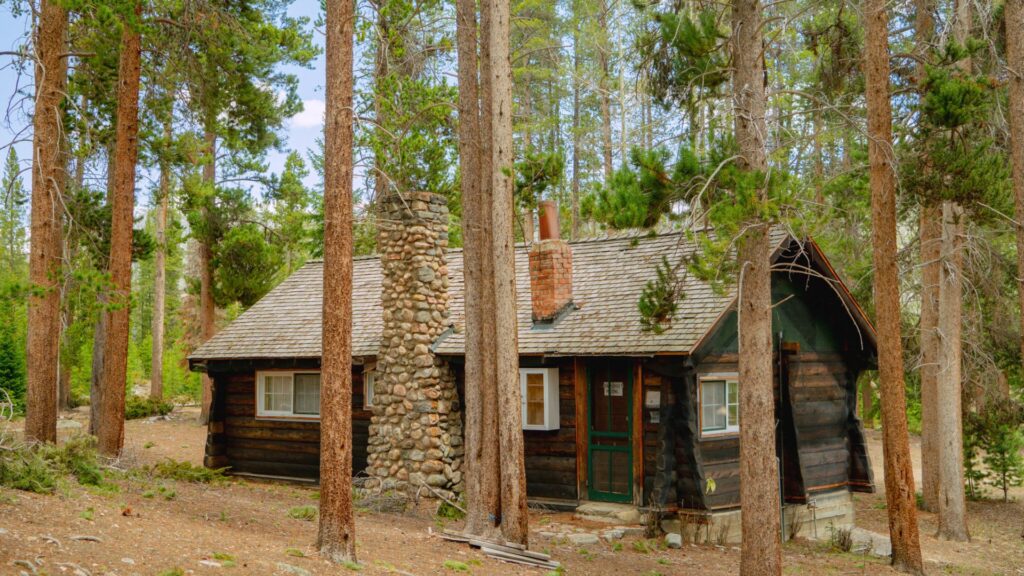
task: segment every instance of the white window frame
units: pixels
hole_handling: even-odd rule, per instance
[[[522,425],[523,430],[558,430],[560,426],[559,377],[558,367],[522,367],[519,369],[521,392],[521,403]],[[540,424],[527,424],[527,377],[532,374],[542,374],[544,378],[544,421]]]
[[[373,404],[375,379],[377,374],[376,367],[376,363],[366,363],[363,368],[363,401],[362,406],[364,410],[372,410]]]
[[[702,374],[698,379],[698,413],[700,421],[700,432],[701,438],[708,438],[734,436],[739,434],[742,418],[739,407],[740,382],[737,373]],[[711,382],[725,382],[724,404],[726,411],[726,428],[706,429],[703,416],[704,412],[704,385]],[[729,422],[729,385],[734,385],[736,389],[737,422]]]
[[[256,395],[256,419],[283,419],[320,420],[320,414],[307,414],[295,413],[294,384],[295,375],[315,374],[320,377],[321,391],[322,395],[322,375],[320,370],[311,369],[309,370],[275,370],[257,371],[255,391]],[[264,390],[265,386],[264,376],[289,376],[291,381],[292,407],[291,411],[267,410],[265,406]]]

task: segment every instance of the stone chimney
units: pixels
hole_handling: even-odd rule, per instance
[[[553,320],[565,309],[572,304],[572,250],[569,244],[560,238],[558,215],[558,207],[554,201],[542,201],[537,204],[540,212],[540,239],[529,247],[529,263],[532,304],[532,315],[534,322],[544,322]]]
[[[445,254],[448,244],[448,211],[443,196],[421,192],[389,195],[381,199],[378,222],[382,280],[383,329],[377,361],[373,413],[369,434],[368,474],[380,480],[384,489],[406,489],[416,491],[426,484],[444,494],[451,495],[462,490],[462,434],[459,403],[454,376],[448,365],[433,354],[432,345],[449,326],[448,269]]]

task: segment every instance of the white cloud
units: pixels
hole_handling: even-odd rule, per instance
[[[291,126],[299,128],[304,128],[321,127],[324,121],[325,105],[325,101],[318,99],[308,99],[303,101],[303,111],[291,118]]]

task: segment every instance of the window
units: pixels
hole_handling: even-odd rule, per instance
[[[558,430],[559,423],[558,368],[520,368],[520,375],[522,402],[522,425],[524,430]]]
[[[701,417],[701,432],[708,435],[737,433],[739,429],[739,416],[738,381],[733,378],[707,377],[701,379],[700,395]]]
[[[320,414],[320,372],[296,372],[274,371],[274,372],[257,372],[257,417],[285,417],[318,418]]]
[[[363,408],[367,410],[371,409],[373,407],[373,403],[376,369],[376,365],[371,363],[364,365],[363,380]]]

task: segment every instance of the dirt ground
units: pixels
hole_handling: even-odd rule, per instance
[[[32,574],[26,561],[38,567],[37,574],[160,575],[177,568],[180,574],[326,575],[358,570],[363,574],[410,574],[545,575],[547,571],[498,562],[463,544],[446,542],[431,534],[446,526],[426,503],[406,514],[359,512],[357,519],[357,551],[361,567],[337,567],[320,560],[315,552],[316,522],[289,517],[289,509],[317,504],[315,487],[240,480],[214,486],[167,481],[119,480],[117,491],[88,489],[72,483],[50,496],[0,489],[0,574]],[[657,541],[628,536],[617,544],[603,542],[583,547],[544,539],[538,533],[554,523],[596,528],[573,520],[571,514],[536,511],[531,514],[531,548],[549,553],[564,566],[564,574],[597,576],[694,574],[721,575],[738,573],[739,548],[688,545],[680,549],[665,549]],[[1018,490],[1014,503],[970,502],[971,544],[953,544],[935,540],[935,516],[921,514],[922,541],[931,574],[1024,575],[1024,491]],[[200,464],[206,431],[195,423],[196,411],[178,409],[169,421],[132,421],[127,424],[125,465],[143,465],[168,457]],[[807,575],[858,574],[895,574],[881,559],[834,552],[822,543],[796,542],[785,545],[785,573]],[[882,533],[887,532],[883,493],[856,496],[858,525]],[[877,485],[882,486],[880,435],[870,432]],[[75,413],[74,422],[84,423],[84,413]],[[78,430],[62,427],[62,436]]]

